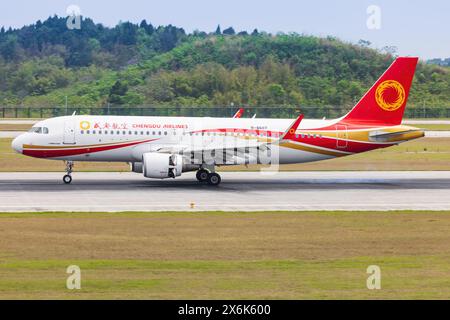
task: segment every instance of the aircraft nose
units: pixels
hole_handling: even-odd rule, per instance
[[[21,140],[22,140],[20,136],[18,137],[17,137],[13,140],[11,145],[14,150],[18,153],[22,154],[23,150],[23,145]]]

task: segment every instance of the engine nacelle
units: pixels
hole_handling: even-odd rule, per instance
[[[181,175],[183,171],[183,157],[180,155],[175,155],[160,153],[145,153],[143,156],[143,173],[145,177],[150,178],[160,179],[173,178],[177,177]]]

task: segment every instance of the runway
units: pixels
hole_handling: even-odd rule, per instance
[[[223,181],[219,188],[197,183],[193,173],[188,173],[177,179],[160,181],[145,179],[142,175],[131,173],[74,173],[72,185],[64,185],[61,180],[63,173],[0,173],[0,212],[82,211],[87,212],[101,211],[112,212],[135,211],[235,211],[286,210],[376,210],[450,210],[450,172],[406,172],[281,172],[277,173],[243,172],[238,173],[232,172],[221,173]]]

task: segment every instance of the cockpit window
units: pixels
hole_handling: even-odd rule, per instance
[[[42,133],[42,127],[33,127],[28,131],[31,133],[40,133],[38,134]]]
[[[29,131],[30,133],[45,134],[49,134],[49,129],[46,127],[32,127]]]

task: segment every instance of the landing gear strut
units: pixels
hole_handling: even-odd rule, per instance
[[[71,175],[73,171],[74,162],[72,161],[67,161],[66,164],[66,174],[63,178],[63,182],[66,184],[70,184],[72,181],[72,177]]]

